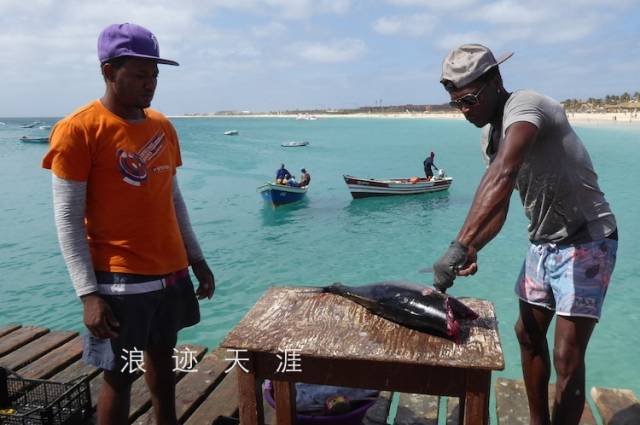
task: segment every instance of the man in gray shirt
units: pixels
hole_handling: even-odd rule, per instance
[[[523,372],[529,403],[531,425],[578,425],[585,401],[585,352],[594,327],[600,317],[602,305],[615,263],[617,247],[617,231],[615,218],[597,183],[597,177],[586,149],[568,122],[562,106],[552,99],[532,91],[506,92],[497,66],[512,55],[497,60],[487,47],[477,44],[467,44],[452,50],[443,62],[441,82],[450,95],[452,106],[461,110],[467,120],[479,128],[484,127],[481,140],[482,154],[488,167],[480,183],[462,229],[443,256],[434,264],[434,286],[443,291],[452,285],[456,276],[472,275],[478,270],[477,252],[496,236],[505,222],[512,190],[518,190],[529,223],[528,235],[531,242],[515,289],[519,302],[519,317],[515,329],[520,346]],[[557,315],[553,364],[557,374],[556,393],[551,416],[548,407],[548,386],[551,364],[546,335],[553,315]]]

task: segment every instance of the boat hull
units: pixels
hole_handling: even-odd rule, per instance
[[[303,147],[309,145],[309,142],[304,141],[302,142],[290,142],[282,143],[281,146],[284,147]]]
[[[43,143],[48,143],[49,140],[48,137],[21,137],[19,140],[24,143],[40,143],[45,144]]]
[[[423,177],[413,181],[410,179],[366,179],[345,175],[344,179],[350,191],[353,198],[356,199],[379,196],[414,195],[448,190],[452,183],[452,177],[436,178],[429,180]]]
[[[306,195],[308,187],[296,187],[267,183],[257,189],[265,201],[270,203],[274,206],[278,206],[293,203],[302,200]]]

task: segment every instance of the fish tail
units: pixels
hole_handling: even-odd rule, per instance
[[[336,282],[331,285],[323,287],[322,288],[322,292],[332,293],[337,294],[342,294],[345,292],[345,288],[343,284],[339,282]]]

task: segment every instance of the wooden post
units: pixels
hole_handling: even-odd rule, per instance
[[[296,409],[296,400],[295,383],[286,381],[273,381],[276,406],[276,421],[277,425],[295,425]]]
[[[460,407],[460,423],[464,425],[489,425],[489,399],[491,379],[491,371],[479,370],[469,370],[467,373],[467,389],[464,398],[461,398]]]
[[[237,371],[238,379],[239,405],[239,415],[240,423],[244,425],[264,425],[264,416],[260,383],[256,378],[255,369],[255,357],[250,355],[249,372],[242,370]]]

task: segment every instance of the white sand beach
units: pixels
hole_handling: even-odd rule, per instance
[[[334,113],[329,113],[313,115],[316,119],[353,118],[394,119],[456,119],[460,120],[464,119],[463,115],[458,112],[427,112],[387,113],[374,112],[370,113],[352,113],[348,114]],[[640,123],[640,113],[634,112],[596,112],[592,113],[582,112],[568,112],[567,115],[570,122],[577,124],[591,124],[595,125],[604,124],[610,125],[620,123]],[[300,114],[269,113],[233,114],[206,114],[171,116],[175,118],[254,118],[258,117],[263,118],[275,118],[296,119]]]

